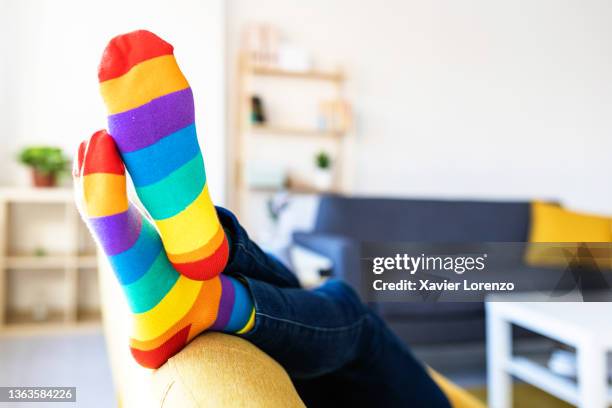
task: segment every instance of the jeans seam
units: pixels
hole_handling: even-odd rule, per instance
[[[268,318],[277,321],[291,324],[315,331],[332,332],[342,331],[349,330],[356,327],[364,321],[367,317],[367,315],[362,315],[357,321],[345,326],[329,328],[313,326],[294,321],[292,320],[275,317],[261,312],[256,312],[256,316],[260,316]]]

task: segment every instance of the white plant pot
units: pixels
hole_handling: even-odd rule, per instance
[[[332,189],[333,183],[333,172],[329,169],[321,169],[317,168],[314,177],[314,184],[316,188],[322,191],[328,191]]]

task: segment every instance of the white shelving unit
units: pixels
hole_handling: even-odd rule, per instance
[[[88,234],[82,232],[81,221],[74,203],[73,190],[64,188],[0,188],[0,333],[8,333],[30,331],[87,327],[97,325],[99,320],[99,310],[82,309],[79,303],[79,285],[83,273],[97,272],[97,260]],[[18,207],[24,205],[33,205],[36,212],[42,215],[51,214],[50,206],[54,206],[56,215],[58,206],[63,209],[61,239],[64,243],[65,250],[60,253],[13,253],[12,249],[15,245],[14,229],[23,225],[12,225],[13,213]],[[16,279],[15,285],[25,284],[24,271],[35,273],[53,272],[53,279],[60,279],[63,290],[60,296],[66,296],[63,308],[45,311],[45,319],[36,319],[32,311],[14,309],[10,303],[9,288],[9,280]],[[86,240],[90,243],[91,253],[80,250]]]

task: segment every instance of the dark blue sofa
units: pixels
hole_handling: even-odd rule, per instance
[[[332,275],[344,280],[359,290],[359,260],[360,242],[374,242],[526,242],[530,223],[530,202],[453,201],[379,198],[353,198],[331,195],[322,197],[313,231],[294,233],[294,242],[330,258],[333,263]],[[398,335],[409,344],[439,344],[453,342],[484,341],[484,305],[480,303],[380,303],[375,306],[381,315]]]

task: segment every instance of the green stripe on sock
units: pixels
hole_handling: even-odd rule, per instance
[[[133,313],[142,313],[149,310],[159,303],[174,285],[179,277],[179,275],[171,265],[164,251],[162,250],[152,265],[142,278],[130,284],[122,286],[127,298]]]
[[[199,153],[198,155],[173,172],[163,179],[156,183],[142,187],[136,189],[139,197],[152,217],[156,220],[166,219],[171,217],[182,211],[198,197],[204,187],[206,181],[206,177],[202,155]]]

